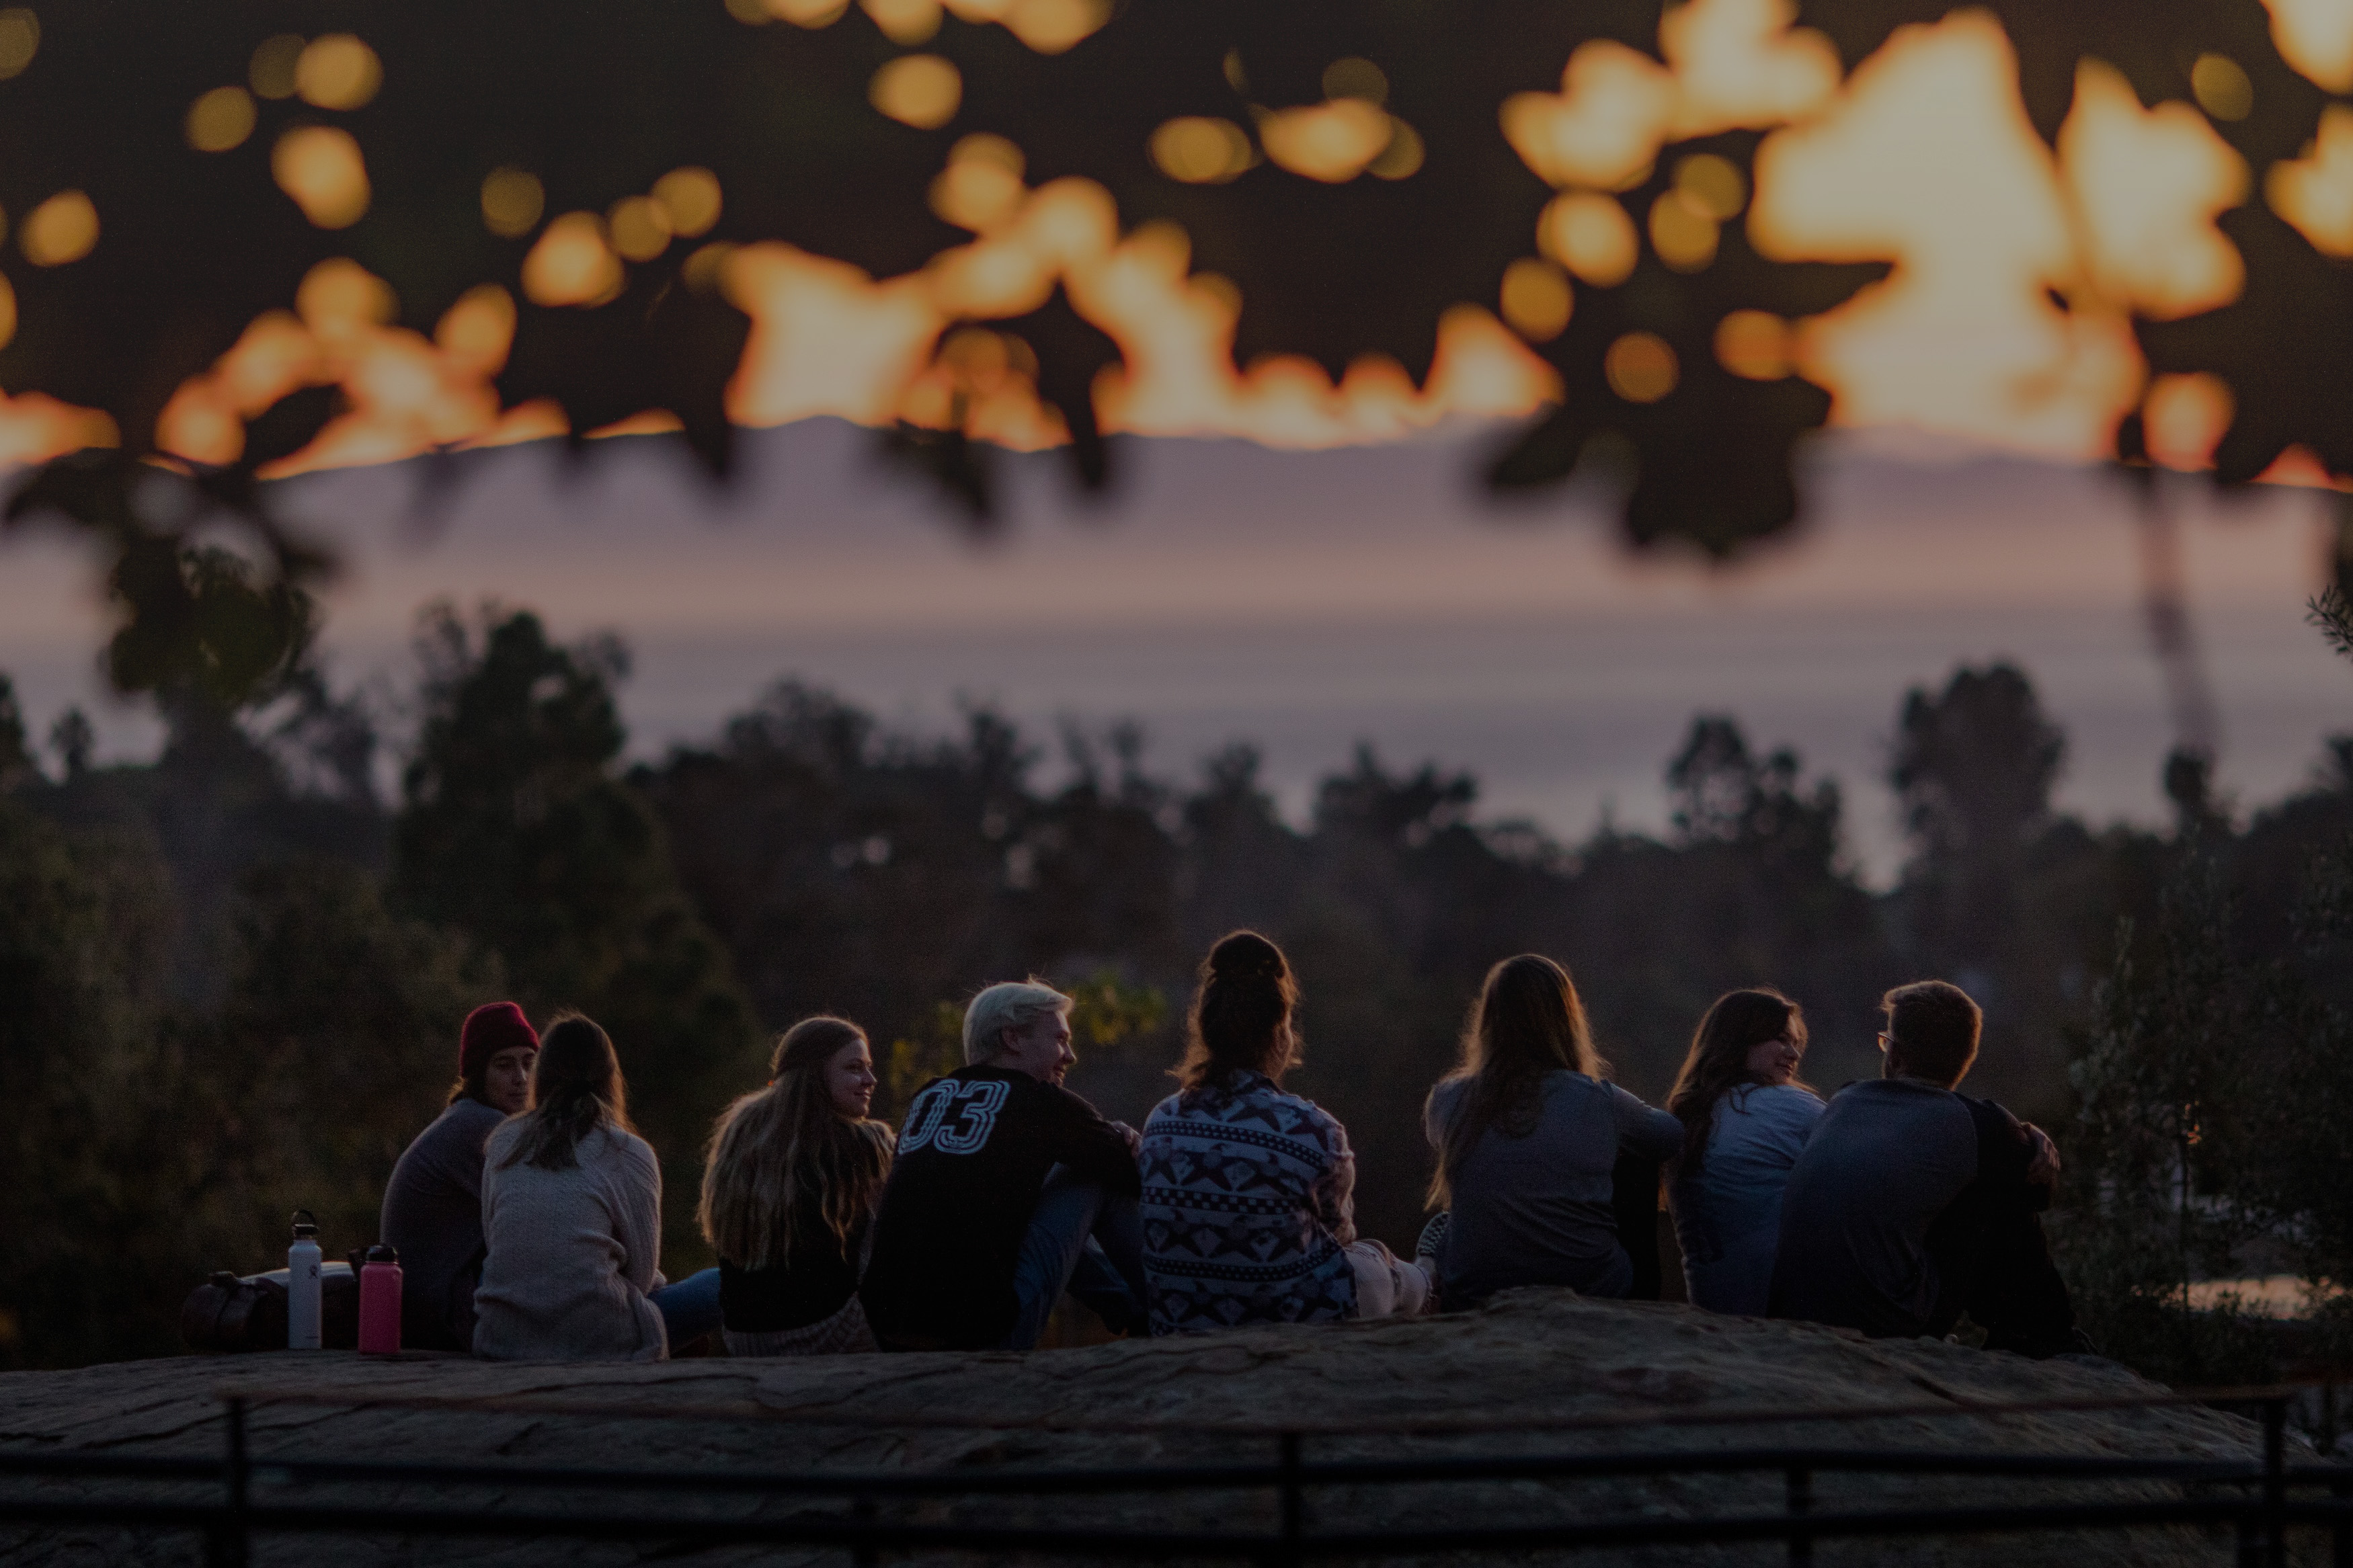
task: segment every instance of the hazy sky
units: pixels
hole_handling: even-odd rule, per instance
[[[1259,742],[1287,809],[1303,812],[1313,783],[1367,740],[1395,766],[1430,758],[1479,774],[1487,816],[1530,815],[1564,838],[1588,832],[1607,805],[1630,826],[1662,823],[1661,768],[1695,710],[1731,711],[1760,744],[1792,743],[1848,787],[1854,842],[1878,876],[1897,854],[1889,802],[1876,782],[1903,690],[1996,656],[2023,661],[2073,741],[2062,799],[2094,816],[2158,817],[2158,769],[2171,736],[2138,605],[2137,523],[2127,490],[2096,469],[1881,436],[1831,437],[1809,462],[1814,516],[1798,539],[1734,573],[1628,555],[1593,495],[1499,507],[1475,489],[1475,460],[1500,435],[1475,426],[1385,447],[1287,453],[1222,440],[1129,442],[1114,507],[1077,506],[1055,455],[1009,460],[1007,536],[984,546],[913,481],[881,467],[870,431],[818,420],[754,437],[742,488],[714,495],[660,442],[611,443],[576,472],[542,447],[474,457],[448,511],[421,522],[406,468],[313,476],[290,493],[343,550],[349,570],[328,596],[328,646],[339,680],[406,682],[406,640],[421,603],[492,597],[541,609],[562,637],[618,629],[638,653],[624,700],[638,754],[708,736],[776,677],[797,674],[923,730],[953,725],[959,699],[998,703],[1035,729],[1051,777],[1056,721],[1142,719],[1160,768],[1181,773],[1228,738]],[[2222,709],[2224,784],[2252,805],[2302,780],[2328,730],[2353,725],[2353,678],[2300,620],[2319,573],[2319,505],[2309,492],[2272,488],[2226,508],[2189,477],[2170,483],[2185,522],[2193,612]],[[38,733],[68,700],[97,702],[90,654],[101,637],[87,571],[55,543],[0,547],[0,667],[16,670]],[[102,725],[117,748],[147,743],[120,711]]]

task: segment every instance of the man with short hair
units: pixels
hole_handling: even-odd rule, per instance
[[[1116,1333],[1143,1324],[1142,1238],[1134,1130],[1108,1121],[1060,1083],[1074,1060],[1069,1018],[1072,999],[1035,980],[989,986],[974,998],[965,1015],[963,1044],[966,1068],[925,1085],[909,1105],[873,1233],[873,1251],[860,1293],[877,1342],[889,1350],[1033,1348],[1065,1288],[1099,1312]]]
[[[2037,1215],[2048,1205],[2059,1160],[2047,1137],[1996,1104],[1954,1092],[1976,1058],[1981,1029],[1981,1009],[1959,988],[1941,980],[1897,986],[1883,996],[1883,1078],[1849,1085],[1833,1097],[1792,1169],[1785,1192],[1769,1315],[1853,1328],[1873,1337],[1943,1336],[1966,1310],[1988,1333],[1987,1347],[2043,1356],[2077,1347],[2072,1308],[2043,1242]]]

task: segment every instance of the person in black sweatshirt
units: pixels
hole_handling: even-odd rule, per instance
[[[1135,1131],[1106,1120],[1060,1084],[1071,1065],[1070,998],[1035,981],[990,986],[973,999],[964,1022],[965,1068],[927,1084],[910,1102],[874,1228],[873,1251],[860,1293],[875,1340],[886,1350],[1032,1349],[1065,1288],[1098,1312],[1115,1333],[1142,1328],[1144,1291]]]
[[[1927,980],[1886,994],[1883,1079],[1849,1085],[1832,1098],[1793,1166],[1785,1193],[1768,1314],[1853,1328],[1873,1337],[1944,1336],[1964,1311],[1988,1331],[1987,1346],[2041,1357],[2080,1347],[2068,1295],[2045,1247],[2038,1216],[2049,1202],[2059,1157],[2046,1136],[1995,1103],[1954,1092],[1977,1057],[1981,1011],[1958,986]]]

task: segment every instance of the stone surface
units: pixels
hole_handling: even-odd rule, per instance
[[[1272,1458],[1277,1426],[1303,1428],[1307,1459],[1820,1447],[2253,1459],[2261,1441],[2248,1422],[2196,1406],[1989,1416],[1923,1414],[1985,1402],[2103,1400],[2163,1392],[2108,1363],[2028,1361],[1928,1342],[1868,1342],[1818,1327],[1715,1316],[1680,1306],[1607,1303],[1535,1290],[1506,1295],[1484,1311],[1406,1323],[1274,1329],[1067,1351],[573,1366],[498,1364],[417,1354],[389,1361],[332,1352],[166,1360],[0,1376],[0,1449],[216,1457],[223,1450],[223,1392],[248,1394],[251,1454],[467,1464],[747,1470],[1085,1467]],[[1407,1488],[1334,1487],[1310,1494],[1309,1528],[1413,1528],[1778,1510],[1783,1480],[1769,1474],[1559,1481],[1483,1479]],[[885,1518],[1176,1529],[1271,1527],[1271,1495],[1239,1491],[1168,1497],[999,1498],[883,1505]],[[2228,1561],[2222,1537],[2179,1531],[1820,1546],[1818,1561],[2087,1564]],[[675,1550],[554,1541],[448,1542],[342,1536],[259,1540],[259,1563],[626,1563]],[[2153,1483],[1822,1476],[1818,1508],[2171,1495]],[[95,1526],[29,1531],[0,1525],[0,1564],[199,1562],[202,1543],[188,1534],[138,1539]],[[621,1492],[407,1487],[402,1503],[548,1509],[628,1506]],[[1781,1562],[1778,1546],[1578,1554],[1577,1562]],[[725,1514],[845,1510],[844,1500],[744,1497],[657,1505]],[[341,1506],[364,1495],[347,1488],[273,1484],[264,1476],[255,1499]],[[697,1561],[848,1561],[841,1552],[732,1548],[684,1553]],[[146,1485],[144,1492],[45,1486],[45,1496],[215,1497],[215,1489]],[[1788,1417],[1854,1406],[1890,1413],[1838,1424]],[[472,1408],[414,1407],[418,1400],[491,1402]],[[1690,1423],[1730,1412],[1757,1417],[1736,1425]]]

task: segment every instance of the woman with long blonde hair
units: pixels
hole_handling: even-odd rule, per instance
[[[1437,1249],[1440,1296],[1449,1310],[1473,1305],[1497,1290],[1523,1285],[1565,1285],[1590,1296],[1624,1297],[1633,1282],[1634,1266],[1619,1237],[1613,1205],[1613,1172],[1621,1152],[1656,1163],[1672,1155],[1683,1135],[1675,1119],[1605,1079],[1580,999],[1567,971],[1548,957],[1524,953],[1491,969],[1464,1030],[1460,1067],[1430,1089],[1425,1110],[1426,1131],[1439,1156],[1430,1200],[1451,1214]]]
[[[1703,1016],[1667,1106],[1684,1128],[1670,1196],[1691,1302],[1713,1311],[1765,1316],[1778,1249],[1783,1194],[1791,1171],[1826,1106],[1797,1076],[1809,1039],[1799,1005],[1778,991],[1753,987],[1726,993]]]
[[[712,1137],[697,1217],[719,1258],[723,1341],[731,1356],[813,1354],[876,1348],[857,1295],[870,1228],[893,1156],[893,1137],[888,1126],[867,1116],[877,1079],[864,1032],[845,1019],[822,1016],[803,1020],[783,1034],[772,1057],[770,1084],[736,1100],[720,1116]]]

